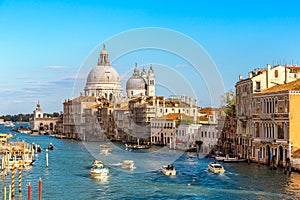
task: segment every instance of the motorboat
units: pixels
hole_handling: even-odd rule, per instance
[[[4,124],[5,127],[14,127],[15,126],[12,121],[5,121]]]
[[[215,162],[210,162],[208,166],[208,171],[212,172],[213,173],[224,173],[225,171],[224,167],[220,164]]]
[[[111,151],[113,149],[109,146],[105,145],[100,145],[100,150],[106,150]]]
[[[12,134],[2,133],[0,133],[0,142],[7,142],[7,138],[8,139],[12,138]]]
[[[227,158],[224,156],[217,155],[216,157],[215,155],[215,159],[220,162],[222,162]]]
[[[53,150],[54,147],[52,143],[51,142],[48,146],[48,148],[49,150]]]
[[[125,144],[125,146],[127,150],[130,149],[148,149],[151,147],[148,145],[142,145],[136,144],[138,145],[132,144],[134,145],[130,144]]]
[[[120,163],[122,164],[122,168],[127,169],[134,169],[134,161],[132,160],[124,160]]]
[[[112,149],[110,146],[104,145],[100,145],[100,152],[101,154],[108,155],[109,151],[113,150]]]
[[[19,128],[18,130],[17,128],[17,132],[25,134],[30,134],[32,131],[29,129],[23,128]]]
[[[246,159],[242,159],[238,157],[232,158],[231,156],[230,158],[226,158],[222,161],[225,162],[245,162],[248,160]]]
[[[148,145],[140,145],[139,143],[139,139],[137,139],[137,144],[125,144],[126,150],[133,149],[148,149],[152,146]]]
[[[105,168],[102,162],[97,160],[95,160],[92,165],[92,167],[90,171],[90,174],[91,178],[99,179],[103,179],[108,178],[109,172],[108,168]]]
[[[162,168],[161,172],[165,175],[168,176],[175,176],[176,175],[176,171],[173,165],[163,165]]]

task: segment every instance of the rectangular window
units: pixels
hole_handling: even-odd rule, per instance
[[[275,75],[274,73],[275,78],[278,78],[278,70],[275,70]]]
[[[260,91],[261,89],[261,82],[260,81],[256,81],[256,91]]]

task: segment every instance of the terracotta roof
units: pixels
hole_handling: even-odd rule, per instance
[[[157,118],[153,118],[152,120],[178,120],[181,118],[179,117],[186,118],[192,118],[184,114],[180,113],[170,113],[172,114],[168,114]]]
[[[204,108],[203,108],[197,111],[199,112],[199,113],[208,115],[212,115],[213,110],[214,111],[219,111],[217,110],[219,109],[210,107],[206,107]]]
[[[70,100],[73,102],[96,102],[97,98],[93,96],[82,96],[78,97],[74,99]]]
[[[102,106],[101,104],[88,104],[90,105],[86,105],[86,109],[94,108],[98,108]]]
[[[291,69],[295,69],[300,70],[300,66],[286,66],[286,68]]]
[[[284,84],[274,86],[270,88],[264,90],[260,93],[265,93],[278,92],[283,91],[296,90],[300,90],[300,79],[297,79],[297,80]]]

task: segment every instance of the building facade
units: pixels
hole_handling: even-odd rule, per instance
[[[85,126],[86,128],[85,120],[84,109],[88,108],[88,107],[97,105],[99,103],[98,99],[94,96],[80,96],[71,100],[66,100],[63,104],[63,111],[64,115],[63,120],[63,135],[68,138],[84,140],[85,138]]]
[[[300,155],[297,155],[297,151],[300,151],[300,137],[299,133],[300,123],[300,114],[299,110],[300,100],[300,79],[292,82],[285,84],[272,87],[254,95],[252,105],[253,103],[253,110],[254,138],[251,145],[252,149],[251,156],[253,160],[258,161],[258,155],[262,163],[270,164],[271,160],[275,158],[276,165],[285,165],[286,159],[288,158],[293,161],[300,158]]]
[[[33,117],[29,119],[30,129],[33,131],[41,133],[39,134],[43,134],[47,133],[50,134],[56,131],[57,129],[57,122],[61,120],[59,117],[57,117],[47,116],[41,108],[39,101],[36,108],[33,112]]]
[[[133,99],[129,101],[129,112],[130,116],[129,127],[130,134],[136,137],[148,138],[150,142],[151,132],[150,125],[151,119],[163,116],[169,114],[176,113],[185,114],[192,117],[197,117],[197,107],[196,102],[191,97],[189,103],[187,96],[185,101],[181,101],[185,98],[172,98],[166,99],[162,96],[141,96],[141,97]]]
[[[251,153],[251,142],[253,138],[254,134],[253,113],[253,105],[252,103],[253,95],[271,87],[282,84],[288,83],[295,80],[299,77],[299,70],[296,70],[300,67],[290,66],[285,66],[279,65],[272,67],[268,64],[267,67],[262,69],[257,69],[249,72],[249,77],[243,80],[241,76],[239,80],[236,85],[236,117],[237,121],[236,144],[236,152],[242,156],[242,157],[247,158],[249,150]]]

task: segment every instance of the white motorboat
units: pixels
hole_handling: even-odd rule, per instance
[[[215,162],[210,162],[208,166],[208,171],[209,171],[213,173],[224,173],[225,171],[224,167],[222,165]]]
[[[132,160],[124,160],[120,163],[122,164],[122,168],[127,169],[134,169],[134,161]]]
[[[100,145],[100,150],[103,151],[101,150],[106,150],[111,151],[113,149],[109,146],[105,145]]]
[[[167,176],[175,176],[176,175],[176,171],[173,165],[163,165],[162,168],[162,173]]]
[[[109,172],[108,168],[105,168],[102,162],[100,161],[95,160],[93,163],[92,167],[90,171],[90,174],[91,178],[99,179],[103,179],[108,178]]]
[[[109,151],[113,150],[112,149],[110,146],[104,145],[100,145],[100,153],[104,155],[108,155]]]
[[[4,124],[5,127],[14,127],[15,126],[12,121],[5,121]]]

